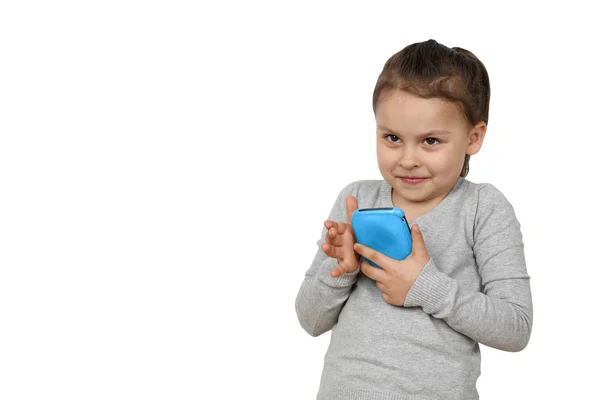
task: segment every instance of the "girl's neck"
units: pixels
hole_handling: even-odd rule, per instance
[[[404,211],[406,218],[409,224],[411,224],[418,218],[424,215],[433,209],[442,202],[444,198],[449,194],[447,193],[442,196],[423,202],[409,202],[404,199],[399,197],[396,192],[392,188],[392,202],[394,207],[398,207]]]

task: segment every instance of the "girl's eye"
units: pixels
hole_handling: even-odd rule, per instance
[[[397,143],[401,140],[395,135],[387,134],[386,137],[390,142]]]
[[[434,145],[440,142],[437,139],[433,138],[427,138],[423,141],[428,145]]]

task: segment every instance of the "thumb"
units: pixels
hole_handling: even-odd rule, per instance
[[[417,256],[424,255],[428,254],[422,233],[420,230],[419,226],[416,224],[411,227],[412,247],[412,254]]]
[[[347,196],[346,199],[347,220],[348,224],[349,223],[351,222],[354,211],[358,209],[357,199],[353,196]]]

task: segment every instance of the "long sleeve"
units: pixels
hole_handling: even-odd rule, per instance
[[[329,273],[337,266],[337,260],[329,257],[322,251],[321,246],[326,240],[326,230],[323,226],[321,237],[317,242],[318,250],[310,267],[306,273],[295,302],[296,312],[301,326],[312,336],[318,336],[328,331],[336,324],[339,314],[351,291],[359,273],[360,269],[352,273],[348,273],[338,278],[332,278]],[[345,204],[346,196],[353,195],[353,184],[349,184],[339,194],[328,219],[340,222],[346,222],[346,208]]]
[[[533,316],[532,300],[528,274],[526,268],[523,242],[519,224],[513,208],[506,198],[491,184],[480,189],[473,229],[473,252],[481,280],[481,292],[463,290],[457,280],[441,272],[433,259],[427,264],[409,291],[405,303],[406,307],[420,306],[426,313],[443,320],[455,330],[485,345],[507,351],[519,351],[525,348],[531,335]]]

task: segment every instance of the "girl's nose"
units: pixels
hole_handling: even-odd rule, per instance
[[[405,150],[399,160],[399,165],[403,168],[407,169],[411,169],[420,166],[420,163],[415,155],[415,152],[410,150]]]

